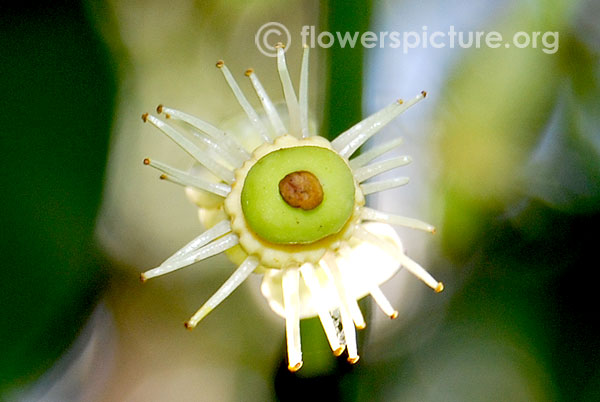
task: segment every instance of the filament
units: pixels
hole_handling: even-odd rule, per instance
[[[432,225],[417,219],[386,213],[365,207],[362,211],[362,219],[369,221],[374,221],[386,223],[393,225],[397,225],[425,231],[432,233],[435,233],[436,228]]]
[[[400,146],[403,142],[403,138],[396,138],[387,142],[374,147],[364,152],[350,160],[349,164],[352,169],[356,169],[361,167],[365,165],[376,158]]]
[[[364,166],[355,170],[353,174],[356,180],[360,183],[372,177],[390,170],[395,168],[409,164],[412,160],[412,158],[408,156],[401,156],[398,157]]]
[[[288,369],[293,372],[299,370],[302,365],[302,356],[300,336],[300,320],[299,311],[300,307],[299,294],[299,270],[296,268],[286,268],[283,273],[282,280],[283,297],[286,326],[286,337],[288,357]]]
[[[364,183],[360,185],[362,191],[364,195],[370,194],[383,191],[394,188],[406,185],[409,181],[409,177],[399,177],[386,180],[377,181],[368,183]]]
[[[176,259],[166,261],[158,267],[145,272],[141,274],[141,280],[143,281],[172,272],[220,253],[238,244],[239,242],[237,235],[230,233],[202,247]]]
[[[309,47],[304,44],[300,78],[299,93],[300,123],[302,136],[304,138],[309,137],[308,124],[308,86],[309,64]]]
[[[219,196],[225,197],[230,193],[231,189],[229,185],[222,183],[213,183],[194,176],[186,172],[176,169],[158,161],[147,158],[143,160],[144,164],[152,167],[166,174],[165,179],[184,186],[189,186],[210,192]]]
[[[342,324],[348,355],[348,361],[351,363],[356,363],[359,359],[357,347],[356,334],[353,319],[350,310],[348,297],[343,283],[337,280],[333,274],[333,269],[337,269],[337,265],[335,259],[331,253],[327,253],[319,263],[335,285],[340,302],[340,312]]]
[[[258,258],[249,255],[243,262],[217,291],[185,324],[188,329],[192,329],[207,315],[226,298],[242,283],[246,280],[251,273],[255,270],[259,263]]]
[[[297,137],[301,136],[302,134],[300,119],[301,119],[300,113],[300,109],[287,67],[286,61],[282,44],[277,44],[277,66],[288,110],[290,121],[290,133]]]
[[[332,143],[333,148],[343,157],[348,158],[362,145],[371,137],[379,131],[396,117],[421,100],[425,98],[427,92],[423,91],[419,95],[411,100],[406,102],[399,100],[366,118],[338,136]]]
[[[271,142],[271,139],[265,127],[257,113],[244,95],[233,76],[224,62],[220,60],[216,64],[222,73],[239,103],[247,115],[251,123],[265,142]]]
[[[246,71],[246,76],[248,76],[256,92],[258,97],[261,102],[269,120],[276,137],[286,134],[286,130],[277,111],[275,107],[261,83],[257,76],[251,68]]]
[[[301,266],[300,271],[305,282],[311,294],[312,300],[314,301],[313,306],[317,311],[328,341],[332,350],[336,356],[342,353],[344,348],[341,346],[335,325],[330,313],[325,306],[326,305],[324,291],[319,283],[318,279],[314,271],[314,265],[307,263]]]
[[[149,122],[165,134],[185,151],[214,174],[230,185],[235,179],[233,172],[219,163],[211,157],[210,153],[200,148],[174,128],[155,117],[146,113],[141,117],[145,122]]]
[[[199,118],[174,109],[160,105],[156,108],[158,113],[163,113],[171,119],[181,121],[198,130],[206,134],[219,142],[219,144],[223,147],[238,160],[240,165],[251,156],[248,153],[233,136],[222,130],[210,124]]]
[[[371,287],[370,293],[373,298],[382,311],[391,318],[394,319],[398,317],[398,311],[394,308],[378,286]]]

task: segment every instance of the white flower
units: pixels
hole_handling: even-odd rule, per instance
[[[360,146],[393,119],[426,96],[424,91],[409,102],[397,101],[350,128],[331,142],[310,132],[308,117],[308,48],[304,49],[298,99],[295,93],[287,68],[283,49],[280,45],[277,54],[277,65],[287,107],[288,129],[252,69],[246,72],[265,111],[259,115],[249,103],[225,64],[221,60],[217,64],[247,116],[247,120],[229,130],[220,129],[194,116],[160,105],[156,112],[182,124],[176,127],[146,113],[142,118],[155,126],[195,159],[197,166],[186,172],[146,158],[144,163],[163,172],[161,178],[186,186],[187,195],[199,206],[200,221],[209,229],[183,247],[159,266],[142,274],[142,281],[177,270],[222,252],[239,266],[227,281],[184,325],[191,329],[245,280],[252,272],[264,274],[261,290],[274,312],[285,318],[289,369],[295,372],[302,366],[299,319],[319,316],[333,353],[338,356],[346,349],[350,363],[358,361],[355,327],[361,329],[366,325],[357,303],[358,299],[370,294],[385,314],[395,319],[398,314],[378,287],[403,266],[436,291],[443,291],[443,286],[418,264],[405,255],[401,242],[391,224],[434,232],[434,227],[418,220],[385,213],[364,206],[365,195],[404,185],[409,179],[402,177],[366,183],[369,178],[410,162],[410,157],[404,156],[369,164],[374,159],[400,145],[399,138],[378,146],[350,159]]]

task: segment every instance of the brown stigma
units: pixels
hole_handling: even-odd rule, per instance
[[[307,171],[298,171],[287,174],[279,183],[279,193],[287,204],[295,208],[300,208],[304,210],[311,210],[320,205],[323,200],[323,190],[319,181],[315,175]]]

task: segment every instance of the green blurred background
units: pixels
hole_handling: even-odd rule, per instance
[[[336,400],[483,401],[600,401],[600,330],[594,290],[598,280],[596,245],[600,211],[600,10],[598,1],[489,1],[476,6],[466,2],[424,1],[410,17],[417,28],[443,16],[445,7],[472,17],[481,31],[559,31],[561,48],[553,55],[537,49],[458,49],[448,53],[452,61],[439,68],[441,85],[432,89],[419,152],[429,155],[431,171],[421,174],[430,185],[426,206],[440,233],[426,246],[427,268],[447,285],[443,295],[424,293],[414,314],[363,333],[360,364],[352,367],[319,355],[324,339],[315,321],[302,322],[306,363],[297,376],[286,372],[283,364],[283,326],[266,312],[255,282],[243,286],[191,335],[179,325],[230,273],[226,259],[213,259],[211,266],[141,287],[136,276],[201,230],[182,191],[158,181],[141,166],[142,157],[156,154],[181,165],[181,155],[171,153],[165,141],[140,127],[139,114],[164,101],[216,123],[236,113],[224,83],[215,83],[214,61],[224,57],[239,72],[252,64],[271,93],[278,93],[273,62],[256,51],[253,34],[263,22],[280,21],[296,34],[305,23],[333,31],[404,30],[410,23],[400,17],[395,26],[384,26],[385,15],[403,11],[409,2],[393,1],[367,2],[179,1],[169,7],[162,2],[55,2],[50,5],[27,3],[5,9],[0,20],[2,111],[0,143],[6,155],[0,216],[3,279],[0,284],[0,400],[287,400],[318,395]],[[401,55],[399,49],[339,49],[314,49],[311,65],[311,101],[324,134],[334,135],[371,111],[364,87],[392,85],[396,78],[371,60],[375,51],[388,52],[423,69],[440,49],[429,49],[420,56]],[[299,50],[287,52],[292,74],[298,75]],[[69,372],[85,356],[88,371]]]

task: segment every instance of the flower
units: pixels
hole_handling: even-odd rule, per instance
[[[358,361],[355,327],[361,329],[366,325],[356,300],[370,294],[385,314],[395,319],[398,314],[378,287],[403,266],[437,292],[443,291],[443,285],[404,253],[401,241],[391,225],[401,225],[434,233],[434,227],[419,220],[386,213],[365,207],[365,195],[405,185],[409,178],[402,177],[366,183],[369,178],[412,161],[407,155],[374,163],[370,161],[401,145],[399,138],[378,146],[350,159],[359,147],[397,116],[426,96],[425,92],[406,102],[398,100],[345,131],[332,141],[311,134],[308,117],[308,47],[304,48],[298,98],[295,93],[286,64],[282,45],[277,49],[277,66],[288,111],[280,111],[272,102],[252,69],[246,71],[264,110],[261,116],[252,107],[223,61],[216,62],[248,118],[229,130],[220,129],[196,117],[162,105],[156,111],[177,124],[173,125],[145,112],[142,120],[155,126],[193,157],[197,164],[188,173],[147,157],[143,163],[162,171],[161,178],[185,186],[188,195],[199,207],[200,220],[208,229],[155,268],[141,274],[142,281],[172,272],[222,252],[239,266],[234,273],[184,325],[191,330],[253,272],[264,274],[261,290],[273,311],[285,318],[289,370],[296,371],[303,365],[300,338],[300,319],[319,316],[333,353],[337,356],[347,350],[349,363]],[[283,123],[282,117],[289,119],[288,129]]]

